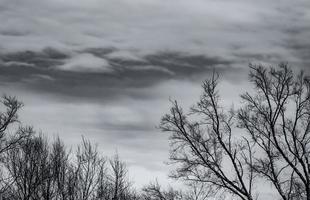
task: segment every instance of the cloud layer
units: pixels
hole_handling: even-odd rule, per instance
[[[272,64],[287,62],[296,68],[310,70],[310,2],[306,0],[291,1],[287,0],[266,1],[224,0],[112,0],[0,0],[0,91],[19,96],[24,100],[26,106],[21,116],[25,122],[32,124],[50,134],[59,134],[69,143],[75,144],[83,133],[100,144],[105,152],[113,153],[117,147],[123,158],[129,162],[136,180],[140,185],[148,181],[139,177],[139,170],[146,174],[155,174],[164,181],[167,171],[163,161],[168,149],[167,136],[160,134],[156,127],[162,114],[169,108],[169,98],[178,99],[187,107],[199,97],[201,81],[212,73],[214,69],[220,72],[223,82],[221,90],[225,104],[230,105],[233,100],[238,102],[238,94],[251,87],[247,83],[247,66],[249,62]]]

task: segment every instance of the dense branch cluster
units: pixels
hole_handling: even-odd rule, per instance
[[[309,160],[310,146],[310,135],[309,131],[310,125],[310,81],[301,73],[295,78],[292,71],[285,65],[281,65],[279,70],[272,69],[268,71],[261,66],[251,66],[250,81],[254,84],[257,91],[257,95],[251,95],[247,93],[241,96],[246,103],[237,115],[240,120],[239,126],[247,130],[256,146],[263,154],[254,158],[254,162],[250,165],[256,174],[260,175],[272,182],[282,199],[310,199],[310,164]]]
[[[35,136],[33,132],[31,137],[24,138],[18,145],[6,152],[4,156],[4,162],[2,172],[6,177],[6,181],[3,186],[2,191],[2,199],[32,200],[36,199],[49,200],[59,199],[78,200],[106,200],[135,199],[135,195],[131,190],[127,175],[126,167],[124,163],[116,156],[111,159],[108,159],[100,156],[96,148],[88,141],[84,138],[75,153],[69,153],[62,142],[58,137],[50,146],[44,136]]]
[[[277,68],[269,68],[259,65],[250,65],[250,81],[255,87],[255,92],[241,95],[242,105],[238,110],[225,110],[220,104],[220,98],[217,88],[219,76],[215,73],[211,78],[203,83],[203,93],[199,101],[187,115],[175,100],[169,113],[161,119],[161,129],[171,133],[171,160],[178,166],[173,177],[187,181],[194,181],[207,184],[211,190],[210,195],[221,194],[231,195],[244,200],[251,200],[259,198],[259,185],[267,181],[272,184],[282,200],[302,199],[310,200],[310,164],[309,160],[310,144],[310,85],[309,78],[302,72],[296,76],[286,64],[282,64]]]
[[[24,127],[19,123],[17,113],[22,105],[15,97],[4,96],[1,100],[1,109],[6,110],[0,113],[0,156],[1,160],[0,177],[0,199],[17,200],[98,200],[133,200],[138,198],[128,179],[126,166],[117,155],[109,159],[100,155],[96,147],[87,140],[83,138],[81,143],[75,152],[67,150],[61,139],[57,138],[54,142],[50,142],[42,135],[37,135],[31,127]]]
[[[186,196],[190,192],[196,192],[196,197],[194,200],[204,200],[199,198],[203,193],[201,187],[198,194],[198,187],[190,187],[196,190],[189,190],[189,192],[182,192],[171,188],[167,191],[160,188],[159,184],[156,185],[152,184],[146,185],[140,193],[134,188],[128,178],[128,172],[126,164],[119,158],[118,154],[108,158],[100,154],[96,146],[90,143],[87,139],[83,138],[80,145],[74,150],[68,150],[59,137],[52,141],[48,141],[44,135],[35,133],[34,128],[22,126],[18,119],[17,112],[23,106],[15,97],[4,96],[1,100],[0,110],[6,110],[0,113],[0,200],[181,200],[182,195]],[[183,200],[192,200],[190,197]]]

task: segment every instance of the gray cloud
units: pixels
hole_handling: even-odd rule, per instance
[[[247,66],[249,62],[268,64],[277,64],[281,62],[287,62],[294,67],[309,70],[310,59],[310,11],[309,0],[248,1],[244,0],[198,0],[194,1],[182,0],[68,0],[64,1],[58,0],[0,0],[0,91],[19,96],[24,100],[26,106],[21,114],[22,120],[51,134],[58,133],[70,144],[74,144],[79,140],[82,133],[86,133],[88,137],[99,143],[107,153],[113,153],[117,147],[120,151],[122,157],[129,162],[136,179],[142,183],[145,175],[151,176],[155,173],[163,178],[166,171],[162,161],[168,150],[167,137],[160,134],[155,128],[161,116],[169,107],[168,98],[178,99],[186,106],[190,105],[199,97],[201,81],[213,72],[213,68],[220,72],[223,83],[221,89],[224,105],[231,105],[231,101],[238,101],[238,94],[251,87],[247,83]],[[142,161],[151,155],[153,159],[147,164]]]
[[[94,49],[87,49],[76,55],[68,54],[49,48],[40,52],[28,51],[4,54],[0,56],[2,63],[0,70],[2,78],[0,82],[9,82],[31,90],[69,97],[79,97],[88,99],[107,100],[112,100],[121,96],[127,95],[136,98],[148,98],[148,96],[154,98],[151,94],[147,94],[139,92],[139,88],[147,88],[166,80],[175,79],[193,81],[204,74],[212,73],[213,68],[216,67],[224,73],[233,72],[241,69],[229,67],[234,63],[228,60],[218,57],[210,57],[203,55],[191,55],[187,53],[175,52],[162,52],[141,56],[141,60],[117,57],[111,57],[106,54],[113,52],[117,52],[117,50],[112,48]],[[218,66],[225,66],[223,69]]]

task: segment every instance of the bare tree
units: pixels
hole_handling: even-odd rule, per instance
[[[5,155],[7,151],[16,147],[18,144],[20,142],[31,134],[32,134],[31,128],[27,127],[18,127],[19,124],[18,117],[18,112],[21,108],[24,105],[14,97],[4,95],[0,100],[0,108],[5,110],[0,112],[0,166],[1,164],[0,173],[1,177],[0,178],[0,194],[9,187],[13,178],[8,176],[6,171],[2,168],[5,161]],[[8,129],[11,127],[13,129],[9,132]],[[17,129],[17,132],[12,130]],[[14,132],[14,134],[9,133]]]
[[[158,182],[156,181],[155,183],[151,183],[143,188],[142,191],[143,191],[142,195],[142,199],[145,200],[182,200],[183,198],[182,194],[180,191],[174,190],[174,189],[170,187],[166,190],[162,189]]]
[[[28,200],[35,199],[49,199],[50,194],[47,194],[47,192],[51,192],[49,186],[48,188],[49,180],[51,177],[49,161],[49,151],[47,141],[40,136],[28,138],[20,144],[20,147],[9,150],[7,153],[5,166],[9,174],[13,179],[13,183],[12,183],[7,191],[12,199]]]
[[[187,190],[183,195],[184,200],[207,200],[211,195],[213,193],[212,188],[208,187],[209,186],[201,182],[196,181],[192,181],[187,184]]]
[[[100,179],[103,174],[102,173],[105,166],[105,159],[101,157],[98,153],[97,148],[93,146],[90,142],[83,138],[82,143],[78,148],[76,155],[76,164],[73,170],[73,177],[75,180],[74,186],[76,187],[75,192],[77,195],[75,199],[81,200],[85,200],[94,199],[96,196],[96,191],[99,184]]]
[[[109,179],[112,185],[112,200],[125,200],[130,198],[129,187],[130,189],[130,182],[128,181],[128,177],[127,173],[128,173],[126,165],[123,161],[121,161],[118,155],[119,154],[115,154],[113,158],[111,159],[110,160],[111,173],[110,174]]]
[[[178,164],[178,167],[173,175],[174,178],[181,178],[187,181],[194,181],[201,182],[208,185],[214,191],[213,194],[221,192],[229,193],[238,197],[243,200],[253,200],[254,198],[252,191],[254,178],[252,170],[248,170],[244,165],[245,161],[244,155],[248,155],[251,159],[251,146],[246,138],[240,138],[245,141],[245,145],[240,142],[237,138],[232,136],[232,132],[234,113],[233,111],[225,113],[219,103],[220,99],[218,92],[216,88],[218,83],[218,74],[213,74],[212,78],[203,82],[203,93],[197,105],[192,108],[190,114],[185,114],[176,101],[174,102],[169,114],[166,115],[162,118],[160,126],[163,131],[171,132],[171,151],[170,158],[172,162]],[[197,120],[198,116],[202,119]]]
[[[131,186],[127,176],[127,169],[125,163],[121,161],[116,154],[107,165],[106,158],[99,154],[97,147],[93,145],[87,140],[83,138],[82,142],[78,147],[76,153],[67,152],[65,146],[58,137],[53,143],[49,144],[48,140],[42,135],[37,136],[32,128],[19,126],[17,112],[23,105],[14,97],[4,96],[1,101],[0,109],[5,108],[4,112],[0,112],[0,199],[34,200],[38,199],[49,200],[113,200],[136,200],[140,197]]]
[[[246,93],[241,96],[245,106],[240,110],[238,115],[240,128],[244,128],[250,135],[254,144],[260,153],[255,156],[249,165],[256,173],[272,183],[282,198],[287,200],[292,199],[305,199],[310,200],[310,163],[309,159],[310,147],[310,135],[309,131],[310,125],[310,79],[305,76],[303,72],[299,73],[296,77],[293,72],[286,64],[281,64],[278,69],[272,68],[268,69],[260,65],[250,65],[251,71],[250,76],[250,80],[254,85],[257,93],[253,94]]]
[[[2,106],[0,107],[4,107],[6,109],[4,112],[0,112],[0,137],[2,142],[6,135],[6,131],[9,125],[13,124],[14,122],[18,122],[18,117],[17,113],[19,109],[24,105],[20,102],[14,97],[6,96],[6,95],[1,98],[1,102]],[[8,147],[3,147],[3,143],[1,146],[1,150],[0,152],[2,152]]]
[[[63,143],[58,136],[52,145],[52,148],[50,154],[51,168],[53,176],[52,179],[54,186],[56,191],[55,198],[60,200],[64,200],[68,199],[68,176],[70,164],[69,163],[69,153],[67,152]]]
[[[120,159],[118,154],[117,153],[110,159],[109,160],[109,164],[106,168],[102,168],[100,172],[101,175],[99,177],[99,183],[97,189],[97,194],[96,199],[105,200],[137,200],[140,198],[135,189],[131,187],[131,184],[128,179],[128,172],[126,164]]]
[[[182,186],[182,189],[178,190],[170,186],[164,188],[159,184],[157,180],[154,182],[152,182],[142,188],[141,199],[142,200],[207,200],[210,196],[210,194],[212,191],[207,185],[201,182],[195,181],[191,181],[186,184],[187,185]]]
[[[101,168],[98,175],[99,179],[98,182],[99,182],[97,187],[96,190],[96,198],[94,199],[101,200],[110,200],[112,199],[113,191],[112,192],[113,185],[110,181],[109,179],[109,175],[107,169],[108,168]]]
[[[296,76],[286,64],[282,64],[277,68],[269,68],[259,65],[250,65],[250,82],[254,84],[255,88],[254,94],[246,93],[241,96],[243,105],[238,111],[226,110],[220,105],[220,97],[217,90],[218,75],[214,74],[212,78],[203,83],[203,93],[199,101],[186,115],[175,100],[169,114],[165,115],[161,121],[161,129],[172,133],[170,139],[172,148],[170,158],[178,167],[172,177],[208,184],[213,191],[213,195],[220,192],[229,193],[242,199],[252,200],[258,197],[253,189],[257,181],[265,180],[271,182],[282,199],[286,200],[301,199],[310,199],[310,163],[309,159],[310,145],[310,79],[301,72]]]

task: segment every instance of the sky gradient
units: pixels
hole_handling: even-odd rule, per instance
[[[239,100],[238,95],[252,87],[247,82],[248,63],[257,63],[272,65],[287,61],[294,69],[310,70],[310,0],[277,0],[273,1],[231,0],[94,0],[0,0],[0,92],[16,96],[24,102],[25,106],[20,114],[21,120],[52,137],[59,135],[69,146],[77,144],[83,135],[98,145],[99,149],[106,155],[111,155],[117,151],[122,159],[127,162],[132,179],[138,187],[156,178],[161,182],[168,183],[167,177],[169,169],[164,162],[168,161],[168,136],[157,129],[161,116],[167,112],[170,106],[169,99],[178,99],[183,107],[191,106],[198,98],[201,92],[200,83],[211,74],[214,69],[221,75],[220,93],[224,105],[238,104]]]

